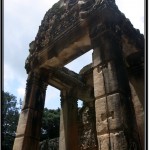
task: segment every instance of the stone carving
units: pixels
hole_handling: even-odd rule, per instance
[[[78,16],[77,11],[76,12],[77,8],[73,5],[70,4],[74,4],[75,1],[69,1],[67,9],[65,6],[60,7],[60,1],[54,5],[46,14],[42,22],[37,35],[35,39],[36,46],[36,50],[39,51],[41,51],[43,47],[44,47],[48,44],[52,42],[53,43],[59,36],[65,34],[63,33],[69,29],[67,28],[71,28],[72,25],[76,24]]]
[[[114,0],[62,0],[56,3],[52,8],[48,10],[41,22],[41,25],[39,26],[39,30],[36,36],[34,42],[32,42],[32,44],[30,44],[30,49],[29,49],[30,54],[29,54],[28,58],[26,59],[25,68],[26,68],[28,74],[29,72],[32,68],[35,68],[39,64],[41,58],[40,58],[40,55],[37,53],[42,52],[46,48],[49,47],[49,50],[51,50],[51,47],[53,47],[54,44],[63,37],[64,34],[67,37],[71,31],[75,30],[76,28],[79,24],[83,24],[83,22],[85,22],[89,24],[90,36],[92,38],[99,34],[103,31],[110,28],[112,30],[126,36],[131,39],[132,42],[138,47],[143,48],[141,42],[138,42],[142,40],[144,42],[144,37],[139,32],[138,30],[134,29],[130,21],[121,13],[116,5]],[[113,18],[113,20],[110,21],[110,18]],[[99,22],[96,21],[97,19],[101,21]],[[95,21],[93,21],[91,19],[93,19],[94,18]],[[97,22],[95,26],[95,23],[94,22],[96,21]],[[132,39],[137,39],[134,41]]]
[[[97,142],[96,138],[95,121],[95,113],[94,108],[87,106],[89,105],[84,105],[79,112],[80,119],[79,119],[81,123],[80,124],[79,130],[80,138],[80,150],[97,150]]]
[[[56,139],[49,139],[51,140],[48,139],[41,142],[40,143],[40,150],[59,150],[59,138],[54,138]]]
[[[88,10],[89,15],[90,14],[92,10],[90,10],[91,6],[96,6],[102,1],[96,1],[96,3],[94,3],[94,0],[92,2],[91,0],[81,1],[77,2],[80,4],[81,2],[81,10],[80,8],[78,13],[78,9],[77,5],[75,5],[77,1],[75,0],[71,0],[73,1],[65,1],[65,4],[69,5],[68,6],[67,8],[64,4],[63,6],[59,5],[62,4],[59,2],[54,5],[46,14],[44,18],[41,23],[41,25],[39,28],[38,34],[37,35],[35,39],[36,47],[35,49],[40,51],[42,48],[51,42],[53,42],[61,35],[59,34],[64,34],[64,31],[68,31],[71,26],[76,24],[77,23],[79,18],[79,14],[78,14],[80,11],[83,12],[86,10]],[[61,25],[60,23],[61,21]]]
[[[60,150],[75,147],[74,149],[87,150],[101,150],[108,149],[115,150],[140,149],[141,144],[139,138],[134,112],[131,100],[131,93],[129,85],[129,79],[130,73],[136,81],[133,85],[138,85],[137,92],[137,96],[144,98],[139,91],[139,87],[144,84],[144,71],[138,77],[134,75],[142,71],[144,60],[144,36],[140,34],[139,30],[134,29],[131,23],[119,10],[115,3],[115,0],[59,0],[51,9],[47,11],[42,21],[35,39],[29,45],[29,55],[26,60],[25,65],[26,70],[29,75],[27,80],[26,89],[25,102],[22,109],[21,123],[18,124],[18,131],[14,146],[14,150],[23,149],[38,149],[41,117],[44,106],[45,95],[47,83],[61,90],[61,105],[64,113],[62,118],[61,131],[61,145]],[[88,51],[89,48],[93,48],[93,63],[83,68],[78,74],[64,67],[63,66]],[[77,98],[85,101],[84,105],[79,112],[77,117]],[[129,74],[127,76],[126,67],[128,67]],[[77,127],[79,124],[79,132]],[[138,119],[139,122],[143,122]],[[44,149],[45,147],[40,147]]]
[[[38,53],[35,49],[36,46],[34,45],[36,45],[35,42],[36,41],[32,41],[29,45],[29,51],[30,53],[25,62],[25,68],[28,74],[31,69],[39,64],[39,58],[40,60]]]
[[[40,75],[39,72],[30,72],[30,75],[29,73],[26,85],[26,96],[24,100],[24,103],[22,107],[22,110],[27,108],[31,106],[28,105],[30,105],[29,103],[31,102],[29,102],[31,95],[32,94],[34,94],[35,95],[36,103],[34,107],[37,109],[35,110],[42,110],[44,107],[44,103],[45,95],[47,84],[42,80]],[[36,91],[36,93],[32,93],[32,92],[31,93],[32,89],[36,88],[37,85],[38,87]]]

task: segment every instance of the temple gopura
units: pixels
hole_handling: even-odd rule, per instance
[[[60,122],[59,150],[144,150],[144,108],[145,104],[144,93],[144,83],[145,79],[144,74],[144,36],[139,30],[134,28],[130,21],[118,8],[114,0],[61,0],[52,6],[52,8],[47,11],[42,21],[35,39],[29,45],[29,55],[26,59],[25,66],[28,76],[26,84],[26,89],[24,101],[20,115],[14,143],[13,150],[39,150],[39,144],[42,114],[44,108],[46,89],[49,84],[50,85],[60,90],[61,113]],[[73,71],[68,69],[64,66],[87,52],[93,48],[92,59],[92,63],[84,67],[78,74]],[[81,99],[85,105],[79,112],[78,110],[77,101]]]

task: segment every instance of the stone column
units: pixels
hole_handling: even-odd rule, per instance
[[[78,130],[77,113],[77,99],[73,96],[71,92],[68,93],[67,91],[62,91],[61,94],[61,108],[62,106],[60,121],[60,134],[59,149],[62,150],[78,150]]]
[[[134,106],[136,117],[137,124],[138,128],[139,136],[142,148],[142,150],[146,149],[145,148],[145,144],[144,146],[145,142],[145,135],[144,128],[145,130],[144,122],[145,124],[144,117],[144,110],[142,104],[140,102],[139,98],[133,85],[130,83],[132,98],[132,99]]]
[[[41,125],[42,113],[44,108],[45,98],[46,88],[47,86],[43,80],[39,72],[31,72],[28,77],[26,87],[26,92],[24,100],[24,105],[23,103],[22,109],[19,120],[17,129],[16,136],[14,143],[13,150],[35,150],[39,149],[39,145],[40,133]]]
[[[124,65],[121,46],[119,33],[109,27],[110,28],[99,26],[94,34],[91,33],[91,39],[94,51],[93,52],[93,75],[94,87],[95,101],[96,121],[96,125],[98,144],[98,150],[127,150],[142,149],[139,143],[139,139],[137,130],[137,126],[134,113],[133,106],[131,99],[131,95],[129,85],[129,83]]]

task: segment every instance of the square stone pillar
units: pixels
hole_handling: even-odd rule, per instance
[[[26,92],[24,100],[24,103],[22,107],[22,110],[20,114],[18,125],[16,133],[16,137],[14,143],[13,150],[38,150],[39,148],[39,143],[41,127],[42,115],[44,107],[45,100],[46,86],[47,86],[40,75],[39,72],[31,72],[28,77],[26,87]]]
[[[98,150],[117,150],[142,149],[139,141],[139,137],[137,129],[137,125],[134,112],[133,105],[131,98],[131,93],[128,79],[123,59],[121,46],[120,35],[112,29],[105,27],[105,30],[100,32],[95,35],[95,37],[91,37],[92,42],[94,51],[93,52],[93,77],[94,87],[95,103],[96,121],[96,125],[98,144],[99,147]]]
[[[68,93],[67,91],[62,91],[61,94],[61,104],[62,110],[61,108],[60,125],[60,133],[59,146],[59,150],[78,150],[78,128],[77,115],[78,111],[77,106],[77,100],[71,92]]]
[[[134,106],[136,117],[138,129],[140,139],[142,147],[143,150],[145,149],[145,144],[144,146],[145,142],[145,127],[144,123],[145,123],[144,119],[145,117],[143,108],[142,104],[141,104],[137,93],[136,92],[136,91],[133,85],[130,83],[132,98],[132,99]]]
[[[59,132],[60,130],[59,143],[59,150],[66,150],[66,129],[65,120],[63,118],[65,117],[62,115],[66,114],[65,111],[65,109],[63,108],[61,108],[60,113],[60,128]]]

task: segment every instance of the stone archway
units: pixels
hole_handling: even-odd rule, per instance
[[[45,15],[34,41],[30,43],[29,55],[26,61],[25,67],[28,74],[24,103],[19,120],[16,137],[13,149],[16,150],[34,150],[38,149],[39,135],[42,113],[44,106],[46,87],[49,84],[61,90],[62,112],[62,133],[60,137],[64,137],[60,142],[60,150],[75,150],[80,149],[78,143],[79,135],[77,134],[76,115],[76,101],[78,98],[87,102],[94,101],[95,105],[96,130],[98,145],[97,149],[102,150],[109,149],[113,150],[144,149],[144,144],[143,135],[144,127],[139,125],[144,124],[142,119],[138,120],[136,111],[135,98],[132,102],[133,96],[133,89],[129,85],[131,80],[135,89],[134,93],[138,98],[142,108],[144,106],[143,97],[144,93],[139,95],[139,83],[134,81],[135,76],[129,81],[130,76],[128,70],[132,72],[136,70],[137,74],[144,74],[144,46],[144,37],[138,30],[134,29],[131,23],[118,9],[114,0],[86,0],[82,1],[74,0],[67,0],[65,1],[60,1],[53,6]],[[63,67],[68,63],[91,49],[93,49],[93,63],[86,67],[78,74]],[[140,84],[144,87],[144,75],[139,76]],[[139,134],[138,127],[142,128]],[[145,113],[142,109],[141,114]],[[74,140],[73,143],[69,140]]]

